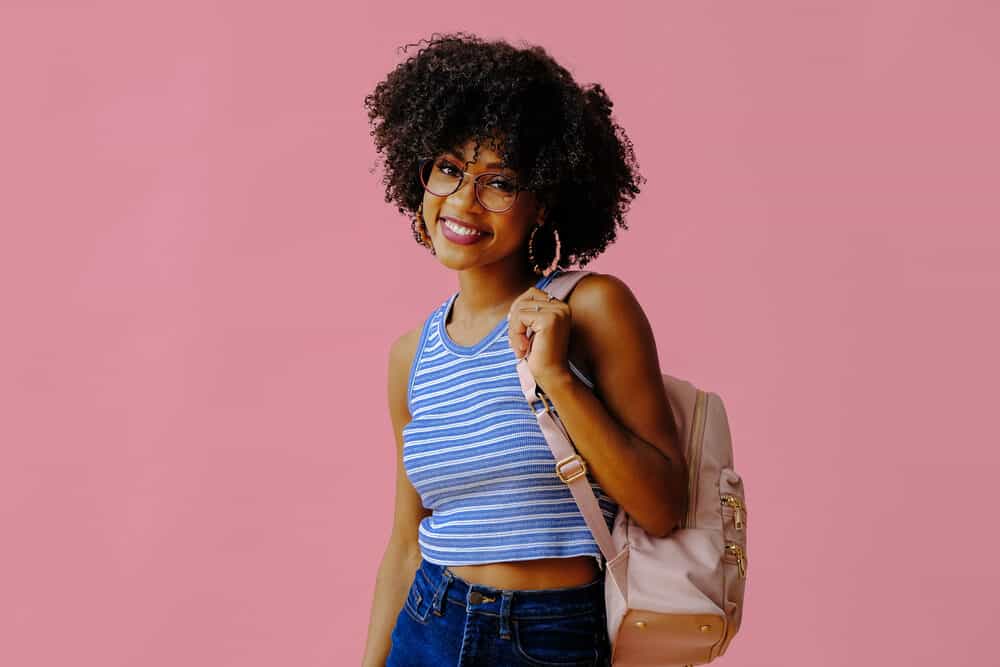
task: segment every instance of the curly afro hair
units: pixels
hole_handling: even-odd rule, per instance
[[[396,67],[364,100],[377,152],[385,154],[385,202],[395,202],[400,213],[413,218],[425,194],[416,171],[420,157],[437,155],[470,139],[476,140],[475,161],[482,143],[503,137],[495,149],[505,164],[518,172],[520,187],[533,191],[546,210],[546,221],[558,228],[561,246],[560,269],[577,262],[581,268],[615,241],[617,226],[628,229],[624,216],[642,181],[630,139],[610,115],[613,104],[599,83],[582,87],[540,46],[515,47],[503,41],[488,41],[460,32],[449,34],[432,33],[431,38],[401,47],[427,45]],[[539,251],[539,256],[553,256],[554,246]]]

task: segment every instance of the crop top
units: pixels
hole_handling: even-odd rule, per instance
[[[525,399],[516,369],[517,358],[509,344],[508,316],[480,341],[467,347],[453,341],[444,327],[458,291],[439,306],[425,320],[409,375],[407,399],[412,420],[403,427],[403,463],[407,476],[431,515],[420,520],[418,542],[423,557],[434,564],[457,565],[588,555],[603,563],[600,551],[568,487],[555,475],[555,459],[545,440],[534,412],[545,408],[540,399],[533,407]],[[618,506],[593,480],[588,470],[587,476],[611,531]],[[570,361],[570,368],[589,388],[595,386]],[[535,286],[542,289],[555,276],[556,272],[540,279]]]

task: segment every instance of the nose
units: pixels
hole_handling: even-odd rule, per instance
[[[466,175],[463,179],[457,191],[448,196],[458,208],[462,210],[475,206],[481,210],[482,205],[478,200],[475,181],[472,177]]]

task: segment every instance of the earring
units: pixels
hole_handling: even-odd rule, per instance
[[[534,255],[534,239],[536,231],[544,225],[540,224],[534,227],[529,238],[528,255],[533,271],[538,275],[542,275],[547,276],[557,268],[560,257],[560,241],[557,229],[553,225],[553,233],[555,248],[554,258],[549,266],[542,270],[537,264]]]
[[[411,228],[415,240],[419,244],[429,249],[432,255],[437,255],[426,228],[426,224],[423,218],[423,206],[422,202],[417,211],[417,216],[412,219]]]

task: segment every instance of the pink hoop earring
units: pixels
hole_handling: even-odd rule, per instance
[[[426,228],[426,224],[423,218],[423,205],[421,204],[417,212],[417,216],[412,219],[411,224],[411,228],[415,241],[419,244],[430,250],[432,255],[436,255],[436,251],[433,246]]]
[[[553,233],[555,248],[554,258],[548,267],[541,269],[537,264],[534,255],[534,239],[536,231],[544,225],[540,224],[534,227],[529,238],[528,255],[533,271],[538,275],[549,276],[558,266],[561,249],[561,244],[557,229],[553,225]]]

